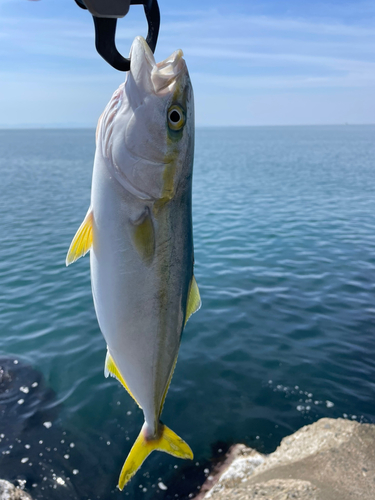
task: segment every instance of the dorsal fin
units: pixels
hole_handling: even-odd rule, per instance
[[[90,207],[82,223],[72,241],[67,254],[66,261],[67,266],[74,262],[87,253],[91,249],[93,240],[93,212],[91,207]]]
[[[200,309],[202,303],[201,300],[198,286],[195,279],[194,275],[193,275],[190,283],[187,304],[185,318],[185,322],[184,327],[190,317],[190,316]]]
[[[142,408],[141,407],[131,392],[116,365],[108,350],[107,349],[107,353],[105,363],[104,373],[105,377],[111,376],[117,379],[123,386],[134,400],[140,408]]]

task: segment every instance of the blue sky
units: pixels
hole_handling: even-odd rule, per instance
[[[375,2],[358,0],[325,1],[283,0],[204,0],[159,0],[162,21],[156,56],[157,61],[163,59],[177,48],[183,48],[195,90],[197,125],[282,125],[305,124],[375,123]],[[95,126],[97,119],[113,92],[124,79],[124,74],[111,69],[95,51],[93,23],[89,13],[78,8],[73,0],[0,0],[0,126]],[[128,15],[118,23],[117,46],[125,56],[135,35],[146,35],[147,28],[142,7],[132,6]]]

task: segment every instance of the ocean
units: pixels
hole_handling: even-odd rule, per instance
[[[106,347],[95,317],[90,288],[89,263],[87,256],[68,268],[64,267],[67,249],[88,208],[95,143],[94,130],[0,130],[0,331],[0,478],[16,481],[37,499],[188,499],[194,496],[215,463],[233,443],[244,443],[264,453],[272,452],[283,437],[322,417],[344,418],[375,423],[375,126],[307,126],[197,129],[193,187],[193,215],[196,273],[203,304],[201,310],[190,319],[184,333],[178,362],[163,412],[163,421],[190,445],[195,455],[193,462],[182,461],[155,451],[121,494],[116,487],[120,469],[143,423],[142,412],[116,380],[103,378]]]

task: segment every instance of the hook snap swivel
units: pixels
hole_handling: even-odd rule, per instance
[[[113,0],[104,2],[101,0],[75,0],[80,7],[89,10],[93,16],[95,31],[95,44],[98,52],[111,66],[120,71],[129,71],[131,61],[120,54],[116,47],[115,38],[117,22],[117,18],[125,16],[129,9],[129,5],[143,5],[148,25],[148,32],[146,41],[153,53],[156,47],[160,24],[160,13],[157,0]]]

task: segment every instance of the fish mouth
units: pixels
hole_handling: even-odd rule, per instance
[[[147,91],[152,91],[156,94],[166,93],[173,91],[173,86],[182,74],[187,71],[185,62],[183,58],[183,53],[181,49],[177,50],[164,60],[157,64],[153,54],[145,39],[138,35],[133,42],[130,52],[131,67],[130,72],[137,83],[137,86],[141,86]]]

